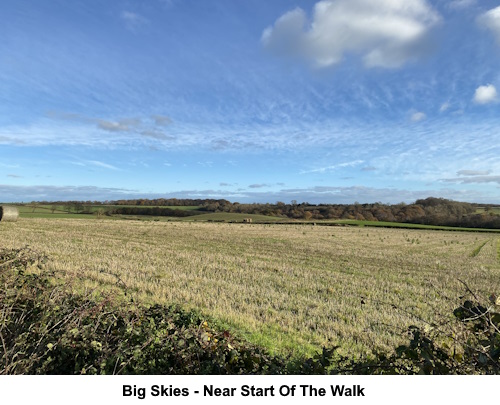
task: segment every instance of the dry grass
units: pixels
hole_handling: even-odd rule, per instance
[[[108,273],[116,274],[125,284],[136,300],[154,303],[179,303],[190,308],[197,308],[237,329],[250,340],[279,352],[290,349],[296,352],[309,353],[322,345],[341,344],[345,353],[357,354],[375,349],[388,349],[408,341],[403,332],[411,324],[420,324],[421,320],[432,321],[442,315],[449,316],[463,288],[458,279],[466,280],[471,288],[486,296],[500,290],[498,238],[475,233],[416,230],[278,225],[119,221],[56,219],[22,219],[17,223],[6,223],[1,226],[1,248],[16,248],[26,245],[49,256],[54,266],[64,271],[67,277],[78,279],[81,287],[114,288],[118,279]],[[485,242],[476,256],[470,254]]]

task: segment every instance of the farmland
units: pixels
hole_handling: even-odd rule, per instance
[[[357,356],[376,350],[389,350],[407,341],[406,330],[410,324],[422,325],[450,316],[463,290],[462,280],[483,297],[500,290],[499,237],[495,234],[402,229],[346,227],[323,227],[308,225],[275,225],[192,222],[112,221],[96,218],[76,220],[66,219],[22,218],[19,222],[1,224],[2,248],[18,248],[26,245],[49,256],[51,266],[60,270],[64,277],[76,281],[77,289],[115,290],[121,294],[123,284],[138,303],[177,303],[186,308],[196,308],[253,343],[263,346],[277,353],[311,354],[323,346],[340,345],[342,353]]]

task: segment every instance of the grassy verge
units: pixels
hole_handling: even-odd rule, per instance
[[[481,249],[490,241],[489,239],[483,242],[472,251],[470,256],[472,257],[476,257],[481,251]]]
[[[496,233],[500,232],[500,229],[471,228],[457,227],[444,226],[430,225],[403,223],[394,222],[372,221],[344,220],[338,220],[333,223],[340,224],[349,225],[363,227],[372,227],[393,228],[416,229],[434,230],[451,231],[474,232],[491,232]]]

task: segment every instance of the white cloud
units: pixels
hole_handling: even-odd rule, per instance
[[[494,86],[490,84],[483,86],[479,86],[476,90],[473,99],[475,103],[480,104],[486,104],[497,101],[497,92],[495,86]]]
[[[493,33],[496,38],[498,43],[500,44],[500,6],[495,8],[488,11],[477,18],[477,23],[482,27],[488,29]]]
[[[426,114],[422,112],[416,112],[412,114],[410,119],[411,119],[412,122],[419,122],[424,120],[425,118],[426,120]]]
[[[398,67],[426,52],[428,45],[426,40],[430,30],[440,19],[438,13],[424,0],[380,0],[376,2],[372,0],[322,0],[315,4],[312,21],[309,22],[305,12],[300,7],[288,12],[277,20],[273,27],[269,27],[262,33],[262,42],[265,47],[280,54],[302,57],[310,61],[317,67],[327,67],[339,63],[347,52],[362,55],[366,67],[382,67],[391,68]]]

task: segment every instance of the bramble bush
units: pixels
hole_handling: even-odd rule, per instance
[[[369,358],[355,360],[339,355],[336,347],[324,349],[311,358],[279,356],[236,338],[232,333],[217,326],[216,321],[207,318],[195,311],[186,311],[175,305],[143,307],[130,302],[126,306],[110,293],[97,299],[90,294],[76,294],[70,285],[62,284],[55,271],[48,268],[47,257],[27,248],[13,250],[0,250],[0,331],[0,374],[436,374],[499,374],[500,344],[498,298],[492,296],[488,305],[480,305],[476,296],[467,288],[473,300],[468,300],[454,312],[461,333],[452,335],[453,345],[442,344],[442,331],[426,330],[413,326],[409,328],[410,341],[390,355],[379,353]]]

